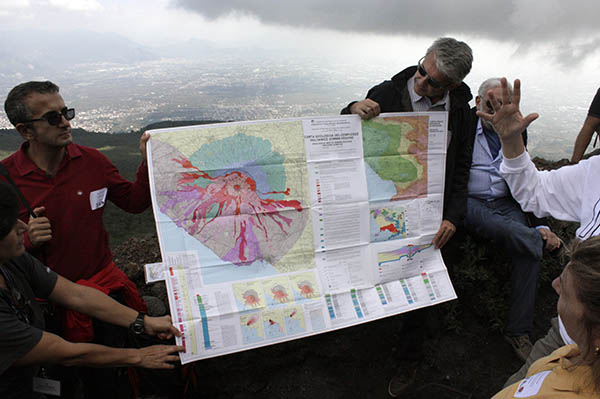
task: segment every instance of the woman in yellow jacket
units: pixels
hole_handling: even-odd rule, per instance
[[[572,248],[571,259],[559,277],[554,280],[552,284],[559,296],[557,307],[560,316],[569,335],[576,343],[559,348],[550,355],[534,362],[528,371],[526,378],[506,388],[494,396],[493,399],[519,398],[554,399],[567,399],[600,398],[600,235],[581,242],[576,242]]]

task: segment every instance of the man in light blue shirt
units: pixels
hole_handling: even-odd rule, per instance
[[[532,346],[529,336],[532,327],[538,276],[544,245],[549,251],[560,247],[560,239],[538,220],[533,221],[536,227],[531,227],[527,216],[513,198],[505,181],[498,171],[503,158],[500,140],[491,123],[476,116],[475,110],[493,113],[488,96],[488,91],[498,92],[496,98],[501,98],[501,83],[499,78],[491,78],[481,83],[476,100],[476,107],[472,111],[477,121],[473,145],[473,153],[468,185],[467,213],[464,222],[466,229],[475,236],[489,240],[504,250],[511,259],[511,303],[504,332],[506,340],[510,343],[518,357],[525,361],[531,350]],[[522,133],[526,144],[526,132]]]

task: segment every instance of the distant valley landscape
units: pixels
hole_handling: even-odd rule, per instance
[[[136,131],[149,124],[162,121],[205,120],[240,121],[337,114],[349,101],[363,98],[369,88],[396,73],[399,66],[366,61],[353,63],[343,59],[295,54],[292,49],[280,51],[243,47],[233,48],[218,48],[204,41],[194,40],[153,48],[140,45],[115,34],[103,34],[84,31],[44,34],[33,32],[1,32],[5,40],[0,45],[0,52],[3,62],[0,66],[0,99],[2,103],[9,90],[17,84],[29,80],[51,80],[61,86],[61,92],[68,105],[77,109],[73,127],[101,133],[119,133]],[[595,88],[588,87],[589,95],[581,96],[575,90],[550,98],[540,88],[528,87],[523,100],[523,109],[538,112],[541,116],[529,130],[529,149],[532,154],[553,160],[569,157],[576,136],[584,119]],[[480,81],[479,77],[469,75],[466,80],[474,93]],[[12,128],[2,111],[0,115],[0,128]],[[22,56],[21,48],[37,48],[34,52]],[[68,41],[69,46],[55,46]]]

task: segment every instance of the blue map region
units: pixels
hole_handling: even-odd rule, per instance
[[[275,322],[272,324],[267,320],[266,320],[263,325],[264,325],[265,335],[267,339],[273,339],[280,338],[285,336],[285,332],[283,328],[279,324]]]
[[[168,216],[161,212],[158,212],[161,237],[169,251],[181,252],[192,249],[197,250],[203,280],[205,284],[214,284],[252,279],[280,274],[271,264],[263,260],[254,261],[251,265],[240,267],[229,262],[226,263],[220,258],[210,249],[188,233],[182,228],[175,225]]]
[[[395,185],[392,181],[388,180],[384,180],[376,173],[373,170],[365,161],[365,167],[369,200],[370,201],[388,201],[392,199],[397,193],[397,189]]]
[[[258,328],[250,326],[242,326],[242,339],[244,344],[252,344],[263,341],[264,339],[257,333],[259,332]]]

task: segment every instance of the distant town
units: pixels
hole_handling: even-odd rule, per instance
[[[394,66],[373,63],[351,64],[336,60],[251,49],[215,49],[202,42],[185,43],[180,46],[151,50],[123,40],[116,42],[109,61],[100,61],[96,53],[82,46],[103,41],[104,37],[89,36],[72,44],[77,48],[64,50],[50,44],[60,42],[61,37],[48,37],[49,46],[37,46],[47,52],[31,59],[7,58],[0,68],[0,102],[14,84],[29,80],[54,80],[60,87],[67,104],[77,109],[73,125],[88,131],[107,133],[129,132],[159,121],[202,120],[240,121],[337,114],[351,100],[363,98],[370,87],[392,76],[396,71]],[[527,87],[522,103],[525,112],[538,112],[540,117],[529,130],[529,152],[552,161],[569,157],[576,136],[586,115],[593,94],[586,98],[578,96],[576,90],[566,96],[548,97],[541,88]],[[20,35],[0,44],[0,53],[10,54],[10,40],[26,40]],[[467,81],[475,97],[479,77],[469,75]],[[11,128],[4,112],[0,112],[0,128]]]

